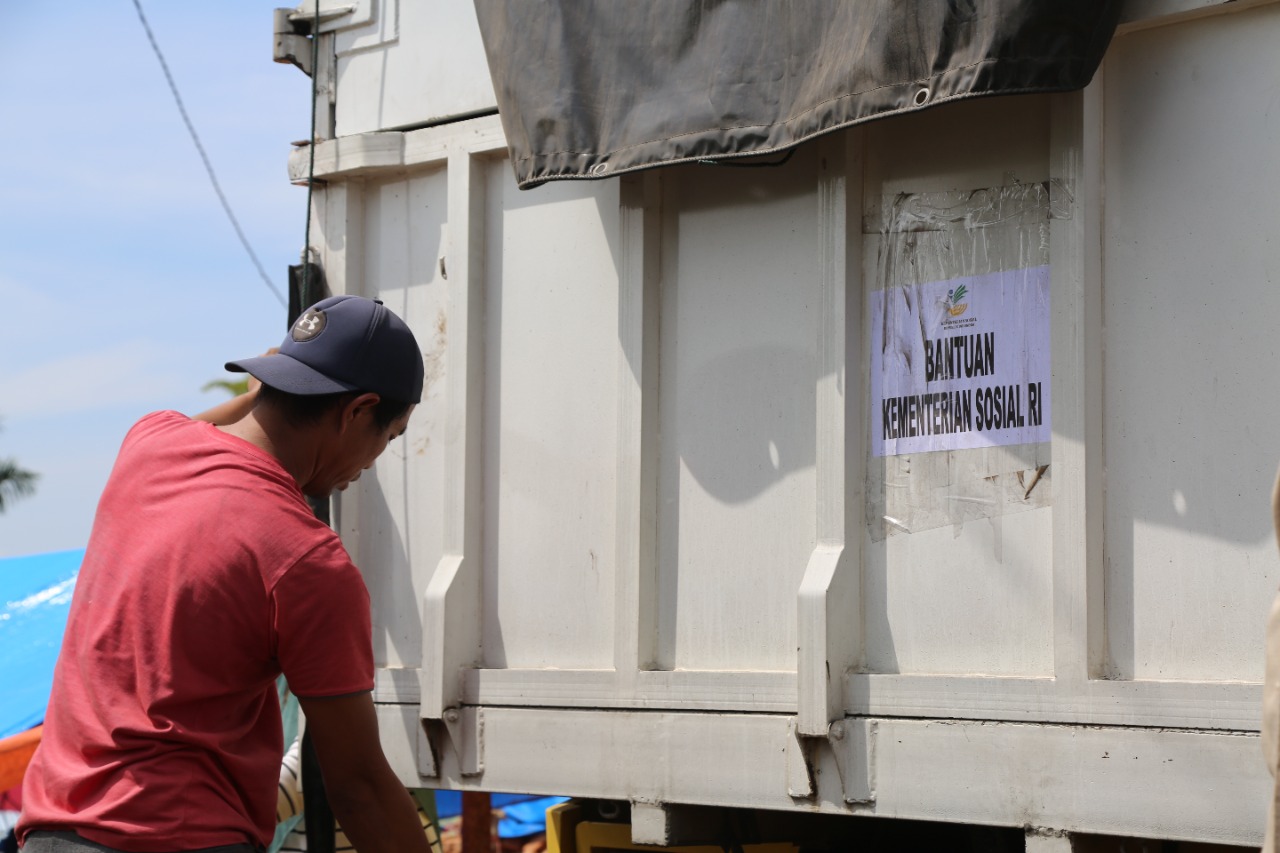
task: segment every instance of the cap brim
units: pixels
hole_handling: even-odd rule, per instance
[[[246,372],[277,390],[300,395],[317,395],[358,390],[355,386],[335,380],[322,374],[290,356],[278,353],[272,355],[247,358],[225,363],[225,369],[232,372]]]

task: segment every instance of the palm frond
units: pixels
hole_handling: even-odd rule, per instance
[[[19,497],[27,496],[33,493],[38,475],[32,472],[22,469],[12,460],[0,460],[0,512],[4,511],[11,501]]]
[[[248,376],[240,380],[218,379],[212,380],[206,383],[201,390],[205,392],[216,389],[221,389],[226,391],[233,397],[246,393],[248,389]]]

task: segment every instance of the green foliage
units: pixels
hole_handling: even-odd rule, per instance
[[[243,379],[237,380],[225,379],[217,379],[209,381],[202,387],[202,391],[206,392],[217,389],[221,389],[227,391],[231,397],[235,397],[247,392],[249,379],[247,375]]]
[[[955,290],[952,299],[952,304],[959,304],[961,300],[967,293],[967,287],[961,283]]]
[[[13,500],[19,497],[28,496],[33,493],[38,474],[22,469],[13,459],[0,459],[0,512],[4,512]]]
[[[38,475],[19,467],[16,462],[10,459],[0,460],[0,512],[5,511],[14,499],[32,494]]]

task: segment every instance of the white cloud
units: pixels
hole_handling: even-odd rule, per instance
[[[104,349],[70,355],[0,376],[0,402],[7,417],[80,413],[125,403],[139,403],[184,394],[190,390],[180,376],[161,366],[170,363],[165,348],[148,341],[135,340],[113,345]]]
[[[42,325],[62,313],[63,305],[48,295],[5,275],[0,272],[0,301],[5,307],[5,314],[7,318],[18,321],[18,325]]]

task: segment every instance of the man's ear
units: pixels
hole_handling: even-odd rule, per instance
[[[340,426],[340,431],[344,432],[352,425],[367,415],[371,415],[381,399],[379,394],[371,392],[365,392],[352,397],[341,409]]]

